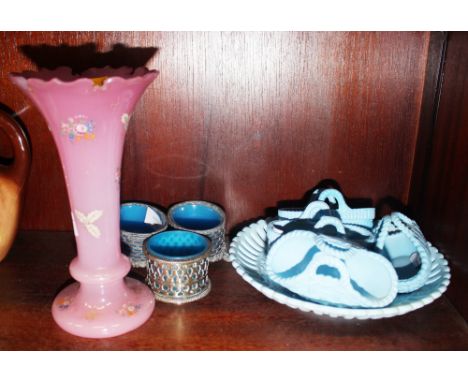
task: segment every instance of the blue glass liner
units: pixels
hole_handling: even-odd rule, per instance
[[[155,234],[146,240],[145,244],[148,254],[164,260],[170,261],[191,260],[204,254],[210,248],[210,240],[202,235],[193,232],[180,230],[174,230],[172,231],[167,231]]]

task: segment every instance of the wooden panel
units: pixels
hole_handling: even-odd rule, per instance
[[[420,114],[419,127],[409,198],[409,206],[412,214],[417,215],[419,211],[423,208],[421,195],[424,193],[425,183],[429,169],[427,165],[429,159],[432,151],[432,141],[435,128],[437,114],[443,75],[443,65],[445,58],[448,32],[431,32],[431,36],[429,44],[428,62],[427,62],[424,88]]]
[[[448,291],[448,295],[459,310],[468,318],[468,301],[466,294],[468,287],[467,249],[468,245],[468,104],[468,33],[454,32],[449,34],[438,113],[432,141],[430,158],[426,164],[427,168],[427,174],[424,185],[421,202],[422,208],[418,211],[425,234],[449,259],[453,275],[452,284]]]
[[[123,199],[143,199],[165,206],[184,199],[201,198],[219,203],[226,207],[229,226],[263,214],[266,208],[275,206],[278,200],[298,199],[325,177],[336,179],[345,193],[353,197],[370,197],[375,201],[388,195],[407,203],[418,127],[430,33],[348,33],[230,32],[72,33],[4,33],[0,35],[0,101],[19,113],[30,132],[34,153],[32,172],[27,193],[22,227],[26,229],[71,229],[65,187],[56,152],[42,117],[24,96],[5,78],[8,72],[34,67],[19,51],[19,46],[66,43],[72,45],[95,43],[99,49],[106,49],[117,43],[142,47],[158,47],[158,52],[148,65],[161,70],[161,75],[148,90],[136,110],[126,143],[122,179]],[[80,57],[68,55],[73,61],[82,62]],[[57,57],[62,64],[66,56]]]
[[[211,263],[209,271],[213,289],[208,296],[196,302],[180,306],[156,302],[155,311],[147,323],[133,332],[114,338],[97,340],[75,337],[61,330],[53,321],[50,309],[54,296],[69,276],[66,266],[75,252],[73,233],[33,232],[21,232],[11,253],[0,266],[0,350],[173,350],[177,349],[190,350],[219,349],[242,350],[350,350],[468,350],[468,328],[465,321],[444,296],[423,308],[403,316],[379,320],[354,320],[334,319],[292,309],[268,299],[240,278],[228,262]]]

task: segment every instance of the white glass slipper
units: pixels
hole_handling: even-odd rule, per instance
[[[399,293],[409,293],[418,289],[425,285],[430,275],[431,270],[432,256],[429,245],[423,235],[417,223],[403,214],[398,212],[395,212],[382,218],[375,228],[376,243],[376,247],[384,257],[390,260],[395,268],[399,278],[398,289]]]
[[[358,225],[353,223],[345,224],[342,220],[338,211],[330,208],[329,204],[323,201],[316,200],[309,203],[307,207],[303,210],[291,209],[278,209],[278,219],[271,222],[268,226],[267,233],[268,243],[270,244],[280,236],[283,232],[283,227],[294,221],[300,220],[304,221],[308,221],[313,229],[318,230],[329,224],[335,226],[338,235],[346,236],[350,240],[355,241],[363,245],[366,245],[374,242],[374,235],[372,230],[363,225]]]
[[[350,208],[347,204],[342,193],[336,189],[328,188],[326,189],[318,189],[314,191],[313,196],[317,201],[336,203],[339,216],[345,225],[353,225],[365,227],[372,229],[375,217],[375,208]],[[307,207],[305,211],[290,209],[282,209],[278,211],[278,216],[284,218],[290,219],[297,218],[307,211]]]
[[[276,283],[304,298],[320,303],[338,306],[375,308],[387,306],[394,300],[397,294],[398,278],[394,268],[390,262],[380,255],[355,246],[349,242],[310,231],[295,230],[284,234],[275,241],[268,252],[265,265],[267,277]]]
[[[336,189],[328,188],[330,189],[316,190],[314,193],[318,200],[325,201],[327,200],[333,203],[338,203],[338,212],[341,218],[345,225],[351,224],[354,225],[363,226],[368,228],[372,228],[374,223],[375,215],[375,208],[350,208],[347,204],[342,193]]]
[[[278,209],[278,218],[270,222],[267,229],[267,239],[270,246],[284,232],[283,227],[295,220],[309,220],[311,228],[318,229],[322,228],[328,222],[334,226],[340,234],[345,234],[346,232],[344,226],[336,217],[330,216],[322,216],[318,217],[318,214],[322,211],[330,211],[330,207],[327,203],[320,201],[316,201],[309,203],[306,209],[297,214],[295,218],[288,218],[288,212],[293,210]]]

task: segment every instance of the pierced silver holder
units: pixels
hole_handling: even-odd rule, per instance
[[[146,248],[144,248],[145,255],[147,260],[147,272],[146,281],[153,291],[156,299],[161,301],[178,305],[195,301],[204,297],[211,291],[211,283],[208,275],[209,261],[208,257],[210,253],[209,249],[204,253],[196,258],[188,260],[174,260],[170,261],[161,259],[149,254]]]

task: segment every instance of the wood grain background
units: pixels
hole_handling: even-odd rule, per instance
[[[41,115],[26,97],[8,81],[7,73],[36,67],[20,50],[21,45],[96,44],[99,50],[106,50],[118,43],[136,47],[156,47],[159,51],[147,65],[161,73],[139,103],[131,123],[125,147],[122,178],[122,198],[145,200],[164,206],[186,199],[203,199],[220,203],[227,211],[229,227],[264,214],[266,208],[275,207],[280,200],[299,199],[322,179],[334,178],[349,197],[370,198],[375,202],[388,195],[406,204],[408,197],[418,131],[430,33],[315,33],[269,32],[237,33],[195,32],[107,33],[23,32],[0,33],[0,102],[19,114],[30,134],[33,148],[33,164],[27,190],[21,228],[29,229],[70,230],[71,222],[64,181],[56,150]],[[3,142],[0,149],[7,156],[8,146]],[[47,58],[53,62],[54,56],[49,54]]]
[[[14,32],[0,33],[0,107],[16,112],[28,130],[33,148],[32,170],[27,189],[21,229],[72,230],[64,180],[57,153],[42,116],[31,103],[7,78],[9,72],[36,68],[33,61],[49,66],[66,63],[78,67],[102,63],[108,58],[112,64],[140,61],[147,51],[142,49],[122,54],[122,45],[158,50],[147,66],[160,70],[160,75],[147,91],[137,107],[126,140],[122,174],[122,199],[146,200],[166,207],[181,200],[204,199],[219,203],[227,210],[228,229],[273,210],[278,201],[299,199],[322,179],[335,179],[348,197],[369,198],[375,203],[384,200],[410,206],[428,238],[446,254],[452,267],[453,279],[448,295],[464,316],[468,317],[466,293],[468,275],[466,257],[468,217],[467,190],[468,114],[468,34],[457,32],[447,34],[423,32],[360,33],[236,32],[124,32]],[[23,54],[25,45],[40,51],[40,44],[82,46],[82,53],[67,52],[57,56],[47,47],[32,61]],[[115,56],[102,56],[95,63],[85,55],[93,43],[99,51],[115,50]],[[10,157],[11,149],[0,131],[0,157]]]

